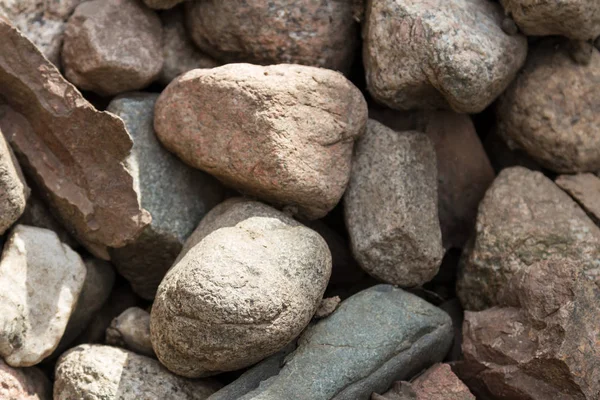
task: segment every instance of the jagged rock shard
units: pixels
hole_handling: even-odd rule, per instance
[[[24,168],[45,193],[57,215],[67,227],[79,237],[89,242],[118,248],[133,240],[150,221],[150,215],[140,207],[133,185],[133,179],[122,164],[132,146],[132,142],[121,120],[109,113],[97,111],[59,72],[39,51],[32,43],[6,21],[0,20],[0,94],[17,114],[5,106],[0,106],[0,126],[22,162]]]

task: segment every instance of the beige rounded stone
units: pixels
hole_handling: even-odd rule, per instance
[[[112,345],[122,347],[143,355],[150,356],[154,356],[154,351],[152,347],[150,336],[150,313],[138,307],[130,307],[113,320],[110,326],[106,331],[106,343]]]
[[[30,192],[18,163],[6,141],[0,129],[0,235],[4,234],[10,227],[25,211]]]
[[[188,377],[206,376],[247,367],[277,352],[299,335],[309,322],[319,305],[331,274],[331,255],[326,243],[320,235],[273,208],[258,202],[238,198],[226,201],[213,209],[203,220],[188,241],[179,260],[168,273],[159,287],[151,314],[151,338],[154,349],[160,361],[173,372]]]

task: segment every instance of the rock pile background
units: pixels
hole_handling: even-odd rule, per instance
[[[533,1],[529,0],[142,0],[0,0],[0,400],[131,400],[148,399],[245,400],[600,400],[600,3],[596,0]]]

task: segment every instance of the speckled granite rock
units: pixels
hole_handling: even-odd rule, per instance
[[[502,31],[501,24],[504,17],[500,5],[486,0],[368,0],[365,19],[363,26],[363,57],[366,73],[368,89],[375,99],[391,108],[401,109],[448,108],[464,113],[480,112],[505,90],[525,61],[527,50],[527,39],[521,35],[509,36]]]
[[[179,377],[170,373],[156,360],[119,348],[101,345],[81,345],[70,350],[61,357],[56,366],[54,390],[53,400],[70,400],[84,398],[88,400],[152,400],[156,399],[191,400],[204,400],[211,394],[218,389],[219,385],[212,381],[202,380],[191,380]]]
[[[203,216],[223,198],[223,189],[215,179],[186,165],[162,147],[156,136],[153,128],[154,108],[158,95],[146,93],[136,93],[119,96],[112,101],[107,110],[122,118],[133,141],[133,148],[126,161],[126,165],[133,177],[133,183],[141,204],[152,216],[152,223],[145,228],[140,236],[130,244],[110,251],[112,261],[120,274],[130,281],[135,292],[145,299],[153,299],[159,284],[179,253],[185,240],[193,231]]]
[[[330,400],[368,400],[372,392],[383,392],[396,380],[405,379],[434,363],[443,359],[450,346],[452,338],[452,328],[450,318],[446,313],[417,297],[390,285],[377,285],[361,292],[344,301],[331,316],[308,328],[299,339],[298,349],[287,358],[279,374],[263,382],[259,388],[240,398],[240,400],[270,400],[293,399]]]
[[[17,219],[24,213],[30,192],[19,165],[5,139],[0,129],[0,235],[4,234]]]
[[[122,347],[143,355],[150,356],[155,356],[150,337],[150,313],[138,307],[133,307],[127,309],[112,321],[110,326],[106,331],[106,344]]]
[[[4,363],[0,358],[0,398],[6,400],[52,400],[52,389],[51,384],[47,377],[38,369],[34,367],[26,368],[13,368]]]
[[[353,252],[360,265],[371,275],[386,282],[405,287],[421,285],[432,279],[438,271],[443,255],[442,240],[437,211],[437,193],[436,156],[432,143],[425,134],[414,131],[396,132],[373,120],[369,120],[365,135],[357,142],[349,185],[344,197],[345,217]]]

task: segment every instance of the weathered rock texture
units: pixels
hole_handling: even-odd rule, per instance
[[[369,120],[365,134],[357,143],[349,186],[344,198],[345,216],[353,252],[357,260],[366,271],[377,278],[400,286],[409,287],[420,285],[432,279],[438,271],[443,255],[442,241],[437,211],[436,155],[432,143],[425,134],[414,131],[396,132],[373,120]]]
[[[588,173],[583,174],[571,175],[561,175],[554,181],[558,186],[569,194],[586,212],[597,225],[600,224],[600,180],[596,175]]]
[[[193,377],[204,376],[242,368],[251,365],[280,350],[304,329],[317,309],[331,273],[331,255],[324,240],[316,233],[284,214],[262,203],[237,198],[226,201],[213,209],[202,221],[185,246],[180,257],[160,285],[151,313],[151,336],[154,349],[160,361],[172,371],[183,376]]]
[[[21,368],[17,369],[9,366],[0,359],[0,398],[7,400],[52,400],[52,391],[51,384],[43,373],[35,367],[27,368]]]
[[[178,4],[183,2],[187,0],[143,0],[146,6],[147,6],[154,9],[169,9],[174,7]]]
[[[194,42],[206,53],[225,63],[242,62],[267,65],[271,64],[288,63],[322,67],[347,72],[352,64],[358,41],[358,25],[355,20],[355,15],[358,8],[362,7],[360,0],[326,0],[322,1],[284,0],[269,1],[263,0],[235,3],[213,0],[186,3],[187,23]]]
[[[162,46],[164,61],[162,70],[159,79],[160,82],[167,85],[178,76],[184,73],[197,68],[211,68],[216,67],[220,64],[211,57],[201,52],[193,43],[189,37],[184,24],[184,15],[182,9],[180,7],[164,12],[161,16],[163,27]]]
[[[133,185],[139,197],[142,207],[150,212],[152,221],[135,241],[123,247],[111,250],[111,259],[120,274],[130,281],[135,292],[145,299],[153,299],[159,284],[181,250],[184,242],[193,231],[203,216],[222,199],[223,189],[215,179],[186,165],[162,147],[156,136],[153,128],[154,108],[158,95],[154,94],[135,93],[121,96],[112,101],[107,110],[122,118],[133,140],[133,147],[125,165],[133,176]]]
[[[525,67],[499,101],[497,109],[498,132],[507,142],[510,148],[519,148],[524,150],[535,160],[545,167],[559,173],[594,172],[600,170],[600,115],[598,108],[600,96],[600,52],[594,49],[589,66],[584,66],[576,63],[570,58],[567,41],[560,39],[546,39],[538,44],[530,53]]]
[[[63,224],[80,239],[97,244],[119,247],[132,240],[150,220],[149,214],[140,208],[132,183],[132,178],[122,164],[130,149],[132,144],[121,120],[110,114],[98,111],[80,95],[24,36],[4,21],[0,20],[0,75],[0,94],[18,114],[4,106],[0,106],[0,127],[22,162],[22,166],[36,182]]]
[[[597,343],[600,332],[600,314],[597,309],[600,302],[600,286],[586,277],[577,262],[572,262],[561,257],[556,257],[535,262],[526,270],[521,270],[514,275],[503,289],[499,303],[503,308],[494,307],[480,312],[469,312],[465,313],[463,351],[466,361],[457,370],[479,397],[503,400],[534,400],[557,399],[590,400],[600,398],[600,348]]]
[[[150,356],[154,356],[154,351],[152,347],[150,336],[150,314],[146,311],[138,307],[133,307],[126,310],[111,322],[110,326],[106,332],[106,343],[108,344],[126,348],[139,354]]]
[[[450,108],[458,112],[473,113],[482,111],[508,86],[525,60],[527,51],[527,41],[523,35],[509,36],[503,32],[501,26],[503,15],[501,7],[492,1],[482,0],[368,0],[366,12],[366,21],[363,27],[363,56],[366,72],[368,90],[376,100],[392,108],[401,109]]]
[[[0,264],[0,354],[10,366],[23,367],[35,365],[53,352],[63,335],[69,319],[73,312],[82,289],[86,274],[86,268],[78,254],[60,242],[54,232],[40,228],[17,225],[7,240]]]
[[[0,17],[5,17],[30,40],[37,46],[47,59],[57,66],[60,66],[60,53],[67,19],[71,15],[75,8],[83,0],[54,0],[50,1],[30,0],[2,0],[0,3]]]
[[[163,65],[162,42],[162,27],[159,17],[136,0],[93,0],[84,2],[76,8],[74,13],[68,20],[62,53],[62,60],[65,70],[65,76],[80,89],[89,90],[106,96],[144,88],[158,78]]]
[[[575,262],[587,276],[594,280],[600,277],[600,230],[568,195],[542,174],[519,167],[504,169],[498,176],[486,194],[480,206],[474,235],[463,252],[458,283],[458,295],[466,310],[481,310],[498,304],[501,290],[518,271],[527,269],[533,263],[555,256]]]
[[[61,357],[56,366],[56,380],[54,386],[54,400],[70,400],[83,398],[91,400],[149,400],[153,399],[194,400],[204,400],[220,387],[214,381],[190,380],[171,374],[155,360],[132,352],[114,347],[99,345],[81,345],[70,350]]]
[[[436,364],[430,368],[424,373],[411,382],[396,382],[392,388],[383,395],[373,394],[370,400],[475,400],[475,397],[469,390],[452,371],[451,367],[447,364]]]
[[[240,400],[269,400],[292,399],[331,400],[368,400],[372,392],[383,392],[396,380],[405,379],[443,358],[450,346],[452,335],[451,321],[447,314],[416,296],[388,285],[377,285],[361,292],[344,301],[331,316],[308,328],[300,338],[297,350],[285,360],[285,365],[278,375],[262,383],[259,388],[240,398]]]
[[[228,185],[245,193],[287,208],[291,211],[311,219],[322,217],[338,203],[347,185],[354,140],[362,133],[367,117],[366,103],[360,91],[339,73],[329,70],[297,65],[278,65],[266,67],[244,64],[231,64],[222,67],[190,71],[172,82],[161,95],[156,105],[155,129],[162,143],[187,163],[210,173]]]
[[[0,235],[4,234],[7,230],[25,211],[27,200],[29,196],[29,190],[22,173],[19,165],[5,139],[0,129]]]
[[[528,35],[536,36],[559,35],[582,40],[592,40],[600,36],[600,3],[595,0],[569,0],[557,2],[550,0],[500,0],[506,14],[511,16],[521,31]]]
[[[397,131],[416,130],[425,132],[435,147],[437,163],[438,198],[438,212],[444,248],[462,248],[473,230],[478,206],[495,175],[490,162],[476,131],[471,118],[467,115],[446,111],[399,112],[387,109],[373,109],[369,111],[370,117]]]

